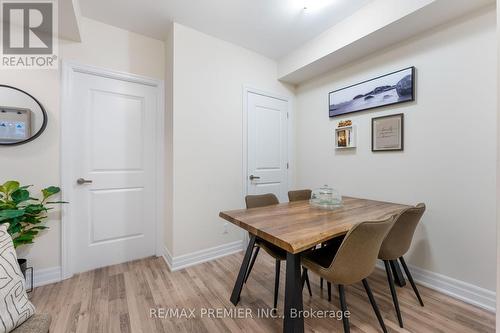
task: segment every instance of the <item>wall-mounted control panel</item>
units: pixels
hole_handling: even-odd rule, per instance
[[[31,137],[31,110],[27,109],[11,107],[0,106],[0,141],[16,141],[25,140]]]

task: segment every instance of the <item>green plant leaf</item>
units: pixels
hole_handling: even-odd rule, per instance
[[[33,244],[33,239],[19,239],[15,238],[13,239],[14,247],[16,248],[21,245],[28,244]]]
[[[18,217],[22,216],[26,213],[25,212],[24,210],[14,210],[8,209],[10,210],[1,210],[0,213],[0,222],[4,221]]]
[[[23,222],[30,223],[36,223],[42,218],[39,216],[35,215],[31,215],[25,214],[27,215],[23,216]]]
[[[27,214],[39,214],[48,210],[44,205],[40,204],[31,204],[24,207],[24,209]]]
[[[30,230],[44,230],[49,229],[49,227],[43,226],[33,226],[35,227],[31,227]]]
[[[24,239],[25,238],[33,237],[37,235],[40,232],[37,230],[29,229],[29,230],[21,232],[21,233],[19,237]]]
[[[11,209],[15,209],[16,207],[15,203],[11,202],[2,202],[4,203],[0,203],[0,211],[5,210]]]
[[[21,240],[29,240],[33,238],[33,236],[37,234],[39,232],[22,231],[16,238],[16,239]]]
[[[14,235],[22,231],[22,225],[19,223],[13,224],[11,223],[8,229],[8,232],[10,235]]]
[[[43,189],[42,192],[44,200],[51,196],[56,194],[60,192],[60,188],[59,187],[51,186],[50,187]]]
[[[47,212],[54,207],[49,206],[66,202],[58,201],[46,202],[48,198],[60,192],[60,188],[53,186],[48,187],[42,190],[41,198],[35,198],[30,195],[29,190],[30,185],[22,186],[16,181],[8,181],[0,186],[0,224],[9,223],[8,233],[12,235],[14,242],[14,246],[16,247],[26,244],[32,244],[34,240],[42,230],[48,229],[48,227],[43,225],[47,217]]]
[[[16,204],[30,200],[30,193],[26,189],[22,189],[20,188],[12,192],[11,196],[12,202],[13,200]]]
[[[4,193],[7,196],[11,193],[16,190],[20,187],[20,183],[16,181],[8,181],[1,185],[0,188],[0,192]]]

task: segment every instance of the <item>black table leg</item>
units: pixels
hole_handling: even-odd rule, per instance
[[[240,269],[236,282],[231,295],[230,301],[236,306],[239,301],[241,292],[245,279],[246,274],[250,261],[255,243],[256,239],[255,235],[251,235],[247,249],[242,263]]]
[[[402,272],[399,264],[397,260],[389,260],[390,264],[393,274],[395,284],[400,287],[404,287],[406,284],[406,282]]]
[[[304,333],[304,322],[302,313],[303,309],[302,290],[301,273],[300,254],[295,254],[287,253],[285,299],[285,304],[283,328],[283,332],[288,333]]]

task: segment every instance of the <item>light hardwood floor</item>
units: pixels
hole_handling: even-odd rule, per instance
[[[272,304],[274,281],[274,261],[265,254],[259,255],[251,276],[243,289],[240,304],[236,308],[228,301],[243,255],[239,253],[173,273],[169,271],[162,258],[150,258],[83,273],[61,282],[36,288],[31,298],[38,311],[49,313],[53,316],[51,333],[82,332],[237,332],[282,332],[282,319],[256,318],[258,309],[268,309]],[[426,307],[420,307],[410,287],[397,288],[406,329],[399,329],[384,272],[376,270],[369,279],[389,332],[475,332],[494,332],[495,320],[493,314],[426,288],[419,287]],[[381,332],[361,284],[347,287],[346,296],[351,316],[351,332]],[[338,310],[338,291],[333,287],[332,303],[327,302],[326,285],[324,291],[319,288],[319,278],[311,274],[313,298],[304,291],[304,309],[323,310]],[[306,332],[342,332],[342,322],[335,319],[306,318],[305,322]],[[206,308],[223,309],[250,309],[254,318],[239,319],[231,318],[212,319],[201,315],[201,311]],[[195,309],[196,318],[150,318],[150,308],[183,309]],[[283,312],[284,269],[282,269],[280,291],[279,314]]]

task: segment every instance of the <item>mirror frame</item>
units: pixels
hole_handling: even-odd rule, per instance
[[[0,142],[0,146],[12,146],[24,144],[34,140],[40,136],[43,133],[47,126],[48,122],[48,116],[46,111],[41,103],[33,96],[27,92],[21,89],[12,86],[0,84],[0,88],[10,88],[18,91],[25,94],[31,98],[37,103],[40,108],[42,112],[43,118],[42,126],[40,128],[34,135],[27,139],[21,141],[8,143],[4,143]]]

